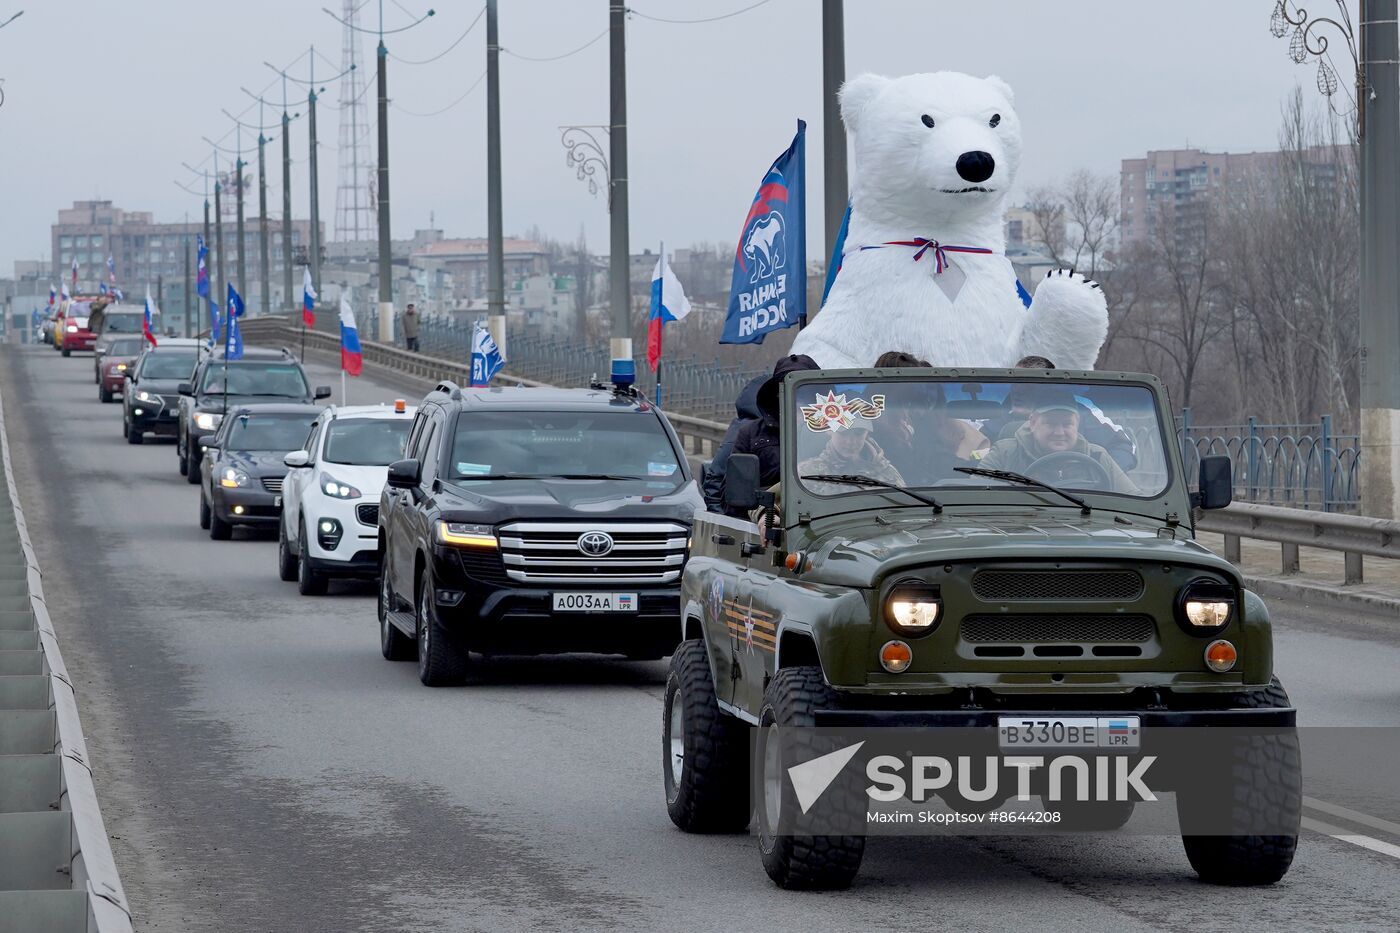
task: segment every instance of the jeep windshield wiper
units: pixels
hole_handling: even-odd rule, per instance
[[[954,467],[955,471],[969,475],[984,476],[1019,485],[1040,488],[1056,494],[1078,506],[1084,514],[1090,514],[1092,510],[1088,503],[1081,498],[1046,482],[1012,471],[979,467]]]
[[[860,474],[818,474],[814,475],[801,475],[799,479],[806,480],[883,488],[902,492],[916,499],[933,507],[936,512],[941,512],[943,508],[942,504],[932,497],[924,495],[906,487]]]

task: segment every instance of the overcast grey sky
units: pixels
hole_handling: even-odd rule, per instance
[[[219,4],[176,0],[0,0],[0,21],[22,8],[25,15],[0,31],[0,70],[6,102],[0,109],[0,275],[14,259],[46,258],[57,209],[96,195],[169,221],[199,215],[201,200],[176,189],[175,179],[200,187],[180,162],[200,163],[210,153],[200,136],[220,137],[233,125],[218,110],[245,108],[241,85],[280,98],[280,80],[260,63],[287,64],[312,45],[338,64],[343,30],[321,7],[341,8],[340,0],[248,0]],[[847,72],[905,73],[948,69],[1003,76],[1015,89],[1025,140],[1022,188],[1053,180],[1079,167],[1116,173],[1120,158],[1186,145],[1233,151],[1273,148],[1281,101],[1297,82],[1316,100],[1312,65],[1295,66],[1267,27],[1274,0],[975,0],[846,0]],[[672,25],[633,17],[628,25],[632,248],[733,240],[764,169],[790,140],[797,117],[809,121],[809,227],[814,248],[821,229],[820,0],[772,0],[745,15],[708,24]],[[485,234],[485,82],[453,108],[432,118],[408,115],[438,110],[458,98],[484,71],[484,19],[458,47],[431,65],[389,64],[393,231],[396,238],[428,225],[430,211],[450,237]],[[558,125],[608,122],[607,39],[575,55],[545,64],[503,55],[501,68],[506,229],[516,233],[537,225],[555,237],[573,240],[582,225],[594,250],[607,250],[607,211],[566,168]],[[606,29],[608,0],[500,0],[500,45],[519,55],[545,57],[573,50]],[[398,0],[410,11],[438,10],[425,26],[386,39],[391,53],[409,59],[428,59],[457,38],[482,7],[480,0]],[[322,218],[331,232],[335,200],[338,90],[329,88],[319,111]],[[729,13],[753,0],[634,0],[638,11],[677,18]],[[307,215],[306,126],[293,124],[294,215]],[[386,28],[410,21],[401,7],[386,0]],[[280,148],[269,197],[280,208]],[[360,42],[371,86],[374,39]],[[1326,13],[1332,4],[1316,0],[1314,13]]]

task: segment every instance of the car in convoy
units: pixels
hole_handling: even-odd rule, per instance
[[[147,433],[157,436],[176,437],[180,413],[179,385],[189,381],[198,361],[207,348],[201,340],[183,338],[162,338],[158,345],[146,347],[133,367],[127,370],[127,383],[123,388],[123,412],[122,431],[129,444],[142,444]]]
[[[1153,376],[1105,372],[908,369],[791,373],[781,386],[781,481],[774,491],[759,487],[757,458],[741,454],[729,460],[724,495],[727,514],[699,513],[682,585],[684,641],[673,654],[663,703],[663,783],[670,818],[689,832],[741,831],[755,814],[762,865],[784,887],[833,888],[848,885],[860,866],[866,835],[822,832],[783,774],[800,760],[782,740],[810,726],[939,729],[942,737],[970,729],[989,753],[1046,754],[1074,740],[1100,749],[1106,739],[1145,748],[1179,727],[1215,737],[1265,723],[1276,730],[1231,762],[1198,762],[1205,789],[1184,783],[1177,788],[1177,815],[1188,860],[1203,881],[1228,884],[1270,884],[1287,872],[1295,852],[1301,805],[1296,713],[1273,670],[1270,614],[1233,565],[1195,542],[1193,510],[1229,504],[1232,468],[1225,456],[1201,459],[1197,492],[1190,492],[1166,394]],[[1138,462],[1127,471],[1077,431],[1086,406],[1133,431]],[[1071,828],[1114,829],[1132,817],[1135,799],[1060,803]],[[1013,392],[1030,396],[1022,425],[970,456],[950,442],[1005,414]],[[983,807],[997,808],[1017,790],[1005,783]],[[1042,768],[1031,786],[1049,812],[1050,804]],[[1201,835],[1202,812],[1220,815],[1213,835]],[[969,802],[943,792],[944,803],[957,811]],[[1256,821],[1278,829],[1231,833]]]
[[[71,355],[73,351],[92,351],[96,335],[89,329],[90,301],[75,299],[69,302],[61,309],[53,330],[55,346],[65,358]]]
[[[214,435],[203,439],[203,463],[199,515],[200,527],[208,530],[213,540],[229,540],[236,525],[271,527],[279,522],[282,509],[282,488],[287,469],[284,459],[290,451],[304,449],[311,426],[322,411],[321,407],[309,403],[241,405],[232,410]]]
[[[406,440],[416,409],[397,399],[393,405],[326,407],[316,420],[304,447],[288,454],[284,461],[289,470],[282,487],[283,502],[277,556],[279,576],[284,581],[296,580],[302,595],[324,595],[331,578],[376,579],[379,569],[378,536],[379,503],[390,463],[403,459]]]
[[[100,381],[104,356],[109,352],[108,347],[115,341],[143,335],[144,310],[115,302],[100,301],[93,303],[88,326],[95,336],[93,345],[95,381]]]
[[[98,366],[99,375],[98,384],[98,397],[100,402],[109,403],[113,401],[116,394],[122,393],[129,373],[133,370],[146,342],[142,336],[126,336],[108,343],[107,350]]]
[[[382,653],[390,660],[417,660],[420,681],[431,686],[460,683],[468,673],[468,654],[605,653],[650,660],[668,655],[678,642],[679,581],[687,556],[692,512],[704,506],[676,434],[661,411],[631,392],[605,389],[463,388],[443,382],[420,403],[407,443],[405,458],[390,465],[379,507],[380,596],[378,605]]]
[[[202,357],[189,381],[176,386],[180,397],[176,449],[178,469],[191,485],[199,483],[202,457],[199,440],[217,430],[227,412],[244,405],[262,403],[306,403],[330,397],[330,386],[318,386],[313,391],[302,365],[288,349],[247,348],[237,360],[226,360],[221,347]]]

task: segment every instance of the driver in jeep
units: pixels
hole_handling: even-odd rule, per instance
[[[1079,429],[1080,410],[1071,395],[1050,394],[1036,399],[1029,418],[1011,437],[997,441],[981,459],[979,466],[1016,472],[1049,482],[1074,488],[1079,484],[1087,484],[1090,488],[1103,487],[1102,479],[1090,465],[1082,462],[1076,464],[1076,459],[1088,458],[1099,466],[1108,479],[1107,490],[1137,496],[1139,491],[1108,452],[1101,446],[1090,443],[1081,436]],[[1054,457],[1043,463],[1037,462]]]

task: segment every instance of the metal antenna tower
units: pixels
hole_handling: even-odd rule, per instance
[[[377,236],[374,192],[371,174],[373,168],[369,145],[370,124],[365,97],[367,79],[362,65],[357,26],[358,13],[365,0],[343,0],[343,38],[341,67],[344,75],[340,82],[338,157],[338,179],[333,237],[339,242],[370,241]]]

